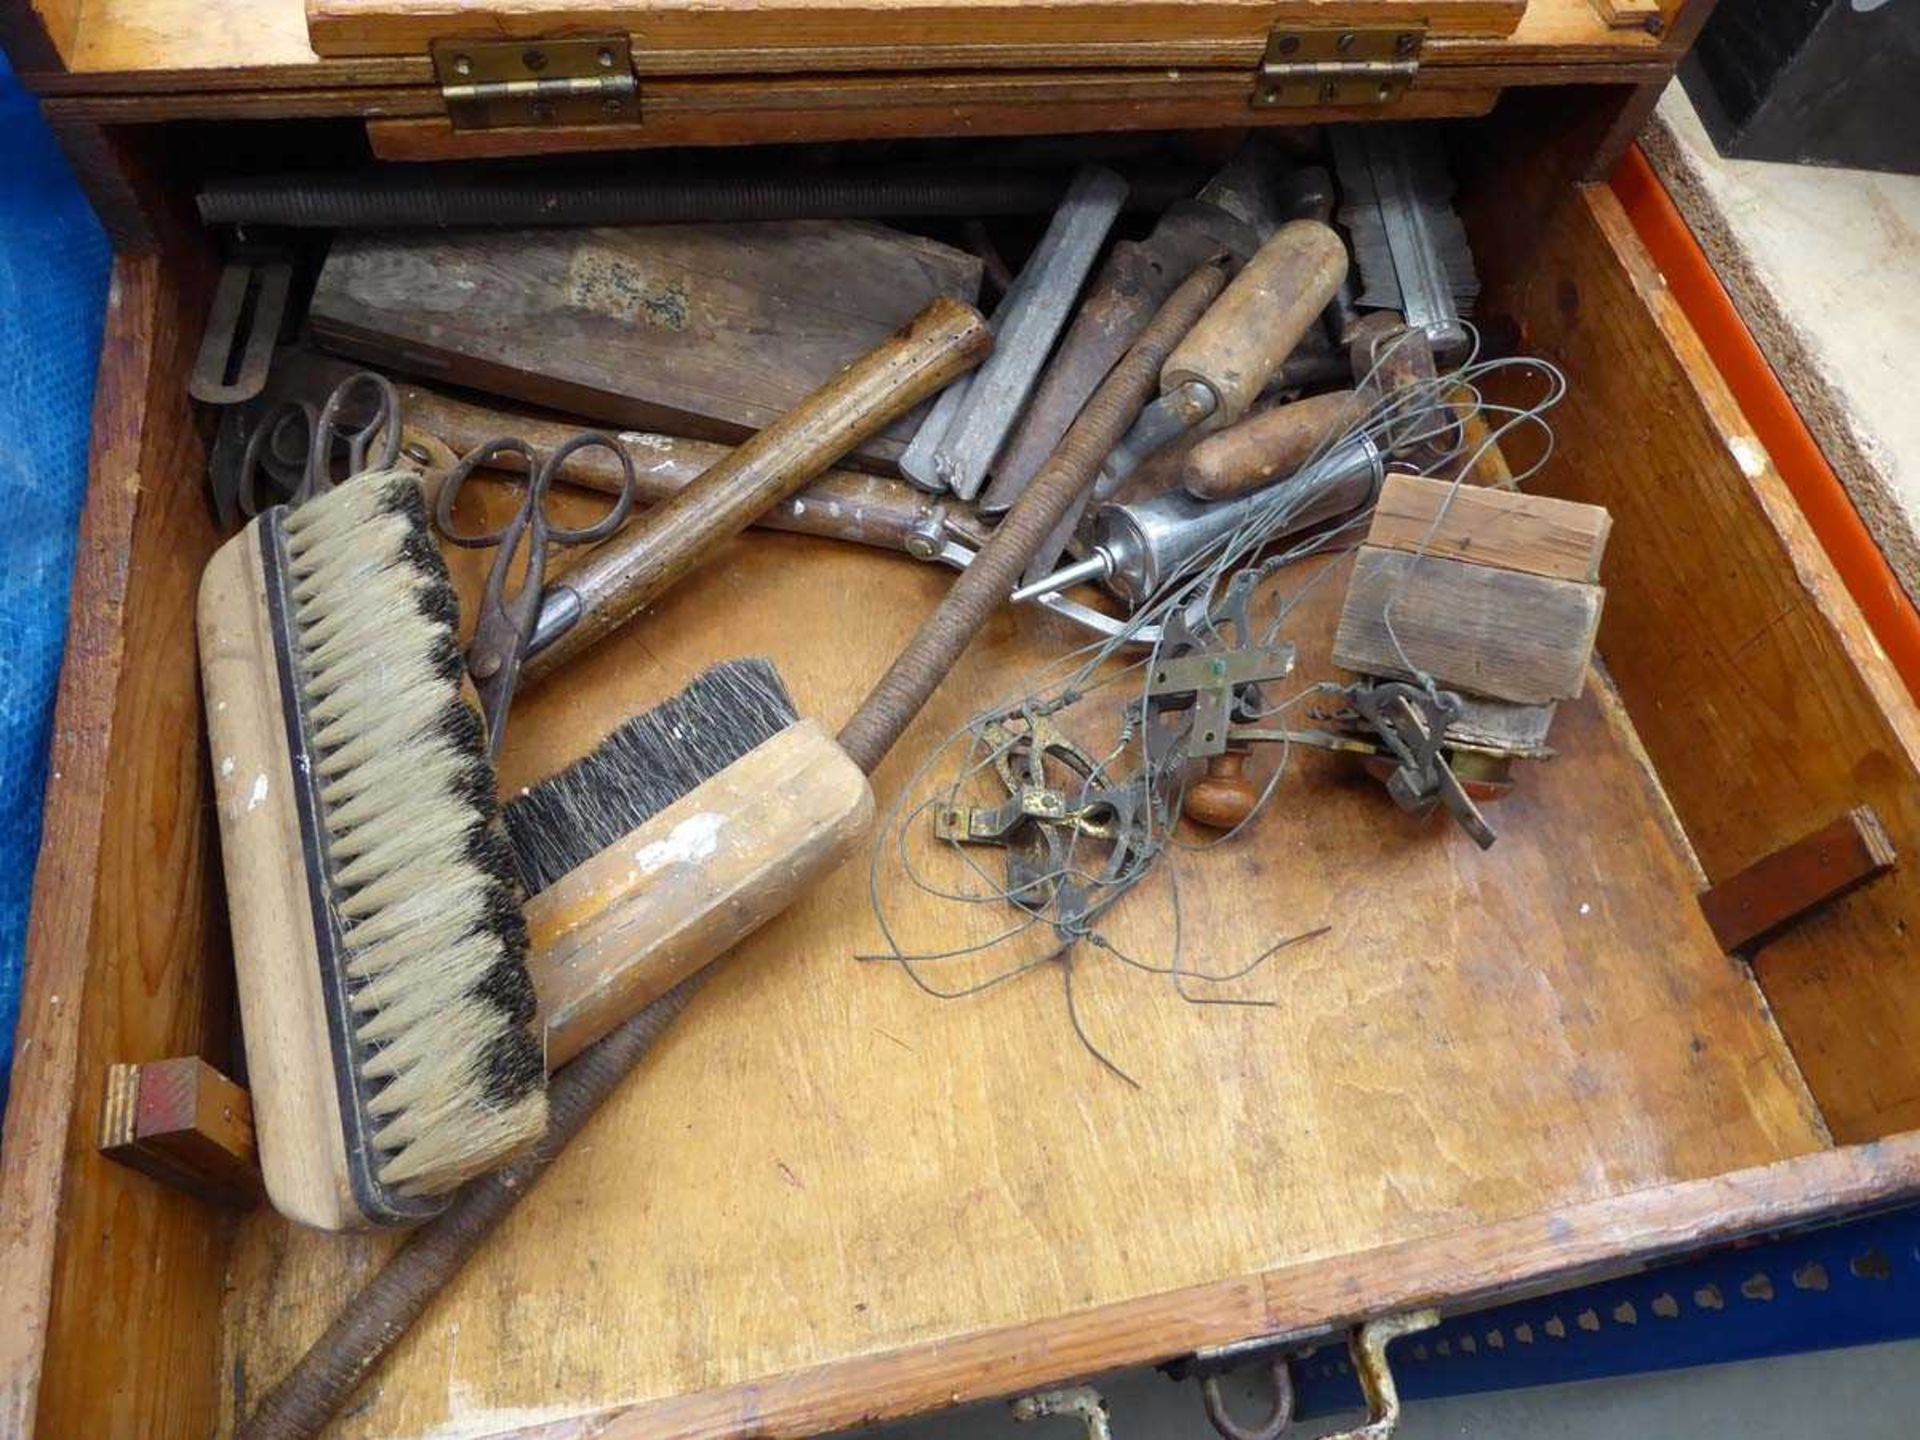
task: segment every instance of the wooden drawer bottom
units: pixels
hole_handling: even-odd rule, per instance
[[[1492,313],[1513,313],[1574,384],[1540,488],[1608,505],[1615,517],[1600,672],[1556,730],[1561,761],[1532,768],[1498,810],[1495,849],[1405,819],[1345,768],[1297,755],[1290,797],[1234,848],[1180,861],[1183,963],[1224,972],[1286,935],[1330,926],[1230,989],[1258,1007],[1191,1006],[1163,978],[1083,955],[1072,973],[1079,1019],[1134,1083],[1111,1076],[1074,1040],[1058,965],[971,999],[934,1003],[894,972],[852,961],[875,944],[866,866],[853,864],[731,957],[680,1025],[361,1392],[339,1435],[547,1433],[797,1437],[1276,1333],[1303,1334],[1428,1302],[1458,1308],[1711,1242],[1919,1193],[1920,988],[1903,929],[1920,898],[1904,867],[1776,942],[1755,972],[1718,950],[1695,893],[1860,803],[1874,805],[1902,852],[1920,842],[1920,725],[1606,190],[1568,193],[1523,245],[1501,231],[1502,198],[1485,184],[1468,194]],[[48,1433],[206,1433],[247,1410],[396,1241],[298,1232],[264,1209],[230,1220],[92,1153],[92,1125],[108,1063],[197,1051],[227,1060],[227,961],[189,621],[194,581],[216,538],[199,500],[200,442],[183,397],[201,287],[192,270],[148,258],[118,264],[12,1115],[1,1182],[7,1420]],[[510,788],[549,772],[717,658],[773,657],[804,712],[837,724],[940,594],[943,574],[900,557],[765,532],[744,538],[643,620],[518,708],[502,778]],[[928,747],[1070,638],[1003,614],[875,781],[883,804],[899,796]],[[1168,953],[1174,914],[1164,883],[1135,897],[1115,933],[1141,955]],[[1302,679],[1320,676],[1343,576],[1328,574],[1301,605]],[[895,895],[904,946],[934,940],[934,915]]]

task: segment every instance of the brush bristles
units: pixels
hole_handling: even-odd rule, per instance
[[[772,663],[764,660],[737,660],[713,667],[673,698],[625,722],[586,757],[507,803],[505,810],[507,829],[528,890],[536,894],[767,740],[794,724],[799,717]]]
[[[285,515],[288,598],[321,823],[327,837],[329,899],[341,931],[377,1179],[408,1197],[442,1194],[537,1137],[545,1128],[544,1056],[530,1027],[537,1006],[526,968],[527,937],[512,859],[502,835],[482,724],[462,695],[457,599],[430,533],[417,479],[410,471],[363,474]]]

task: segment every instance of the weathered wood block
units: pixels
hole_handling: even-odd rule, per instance
[[[1507,701],[1536,704],[1579,696],[1605,596],[1601,587],[1367,545],[1357,551],[1347,597],[1338,625],[1333,655],[1336,664],[1362,674],[1413,679],[1422,670],[1444,686]]]
[[[316,339],[329,349],[381,365],[623,426],[717,440],[739,440],[765,427],[943,295],[971,302],[978,295],[981,261],[948,245],[860,221],[799,221],[517,231],[344,235],[337,239],[317,283],[309,314]],[[918,424],[918,410],[854,452],[871,460],[895,461]]]
[[[1390,474],[1381,490],[1367,539],[1372,546],[1427,554],[1566,580],[1595,583],[1612,522],[1606,508],[1511,490],[1452,484],[1419,475]]]

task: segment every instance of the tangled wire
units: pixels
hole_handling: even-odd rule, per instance
[[[1301,518],[1352,465],[1352,446],[1368,442],[1397,469],[1449,482],[1429,542],[1458,490],[1508,436],[1531,429],[1539,451],[1526,470],[1495,482],[1516,487],[1536,473],[1552,454],[1553,434],[1545,415],[1566,393],[1566,378],[1553,364],[1536,358],[1480,359],[1477,331],[1465,358],[1451,370],[1380,395],[1372,380],[1410,331],[1388,339],[1357,389],[1369,402],[1324,436],[1292,479],[1270,486],[1242,524],[1168,575],[1118,631],[1061,654],[936,744],[883,819],[872,852],[868,890],[884,947],[858,959],[898,965],[921,990],[941,1000],[976,995],[1038,969],[1058,966],[1070,1025],[1082,1045],[1113,1075],[1138,1085],[1090,1036],[1075,997],[1075,961],[1088,951],[1171,981],[1180,998],[1195,1004],[1271,1006],[1273,1001],[1218,993],[1220,986],[1246,978],[1287,947],[1330,933],[1324,922],[1284,936],[1219,972],[1196,967],[1184,956],[1178,855],[1198,855],[1233,840],[1271,805],[1287,776],[1292,745],[1285,742],[1249,816],[1233,828],[1208,839],[1183,839],[1176,826],[1192,766],[1183,716],[1152,704],[1148,681],[1164,662],[1189,649],[1280,645],[1303,600],[1337,567],[1323,566],[1287,595],[1271,582],[1290,566],[1355,546],[1366,532],[1374,502],[1293,538]],[[1164,959],[1133,954],[1114,937],[1114,908],[1151,877],[1164,879],[1173,938]],[[901,914],[886,898],[895,881],[943,906],[949,935],[988,929],[984,936],[947,948],[919,951],[901,943]],[[1282,717],[1338,686],[1304,683],[1269,704],[1257,686],[1240,692],[1232,723],[1250,725]],[[962,833],[982,793],[1025,808],[997,847]],[[1495,380],[1534,385],[1535,397],[1522,405],[1493,401],[1485,390]],[[1256,600],[1271,603],[1264,628],[1250,621]],[[1004,873],[993,874],[985,858],[991,848],[1003,856]],[[1386,626],[1397,650],[1389,600]]]

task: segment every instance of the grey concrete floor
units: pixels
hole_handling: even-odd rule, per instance
[[[1920,1435],[1920,1340],[1665,1373],[1430,1401],[1408,1407],[1399,1440],[1592,1440],[1736,1437],[1740,1440],[1911,1440]],[[1192,1385],[1179,1385],[1154,1372],[1127,1372],[1097,1385],[1110,1406],[1113,1440],[1214,1440]],[[1003,1404],[961,1410],[867,1433],[878,1440],[1083,1440],[1079,1423],[1062,1417],[1016,1425]],[[1351,1416],[1301,1424],[1288,1432],[1288,1440],[1308,1440],[1356,1422]],[[1259,1414],[1259,1402],[1250,1383],[1234,1394],[1250,1418]]]

